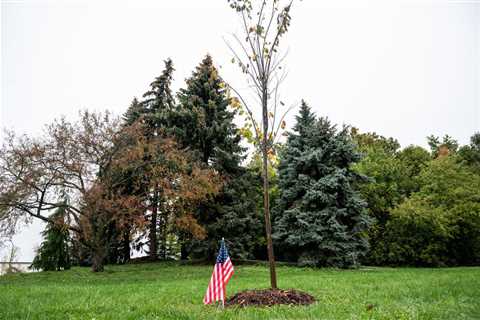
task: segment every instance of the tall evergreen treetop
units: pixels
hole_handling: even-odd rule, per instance
[[[170,58],[164,61],[165,67],[160,76],[156,77],[154,81],[150,85],[150,90],[143,94],[144,100],[141,102],[144,110],[146,123],[150,130],[150,134],[159,134],[160,129],[170,128],[173,109],[175,105],[175,100],[171,90],[171,83],[173,79],[173,75],[174,69],[172,60]]]
[[[164,61],[165,67],[160,76],[156,77],[154,81],[150,84],[150,88],[143,96],[143,100],[139,102],[135,97],[124,115],[125,126],[130,126],[140,119],[145,128],[143,134],[148,139],[154,139],[154,137],[161,135],[171,134],[173,130],[172,127],[175,117],[175,100],[171,90],[171,85],[173,77],[174,68],[171,58]],[[159,186],[153,188],[153,190],[147,190],[151,173],[147,168],[137,169],[132,168],[131,170],[123,170],[122,177],[125,182],[119,189],[129,192],[136,192],[131,190],[131,186],[138,185],[140,192],[149,193],[148,198],[150,205],[150,210],[144,214],[150,225],[148,233],[149,254],[153,261],[157,258],[158,240],[157,236],[159,208],[166,201],[162,198]],[[123,260],[128,260],[129,254],[129,236],[130,230],[126,230],[123,235],[123,241],[120,245],[125,256]],[[152,164],[152,160],[157,156],[152,154],[145,159],[146,163]],[[166,219],[163,219],[163,228],[166,223]],[[161,213],[166,216],[166,212]]]
[[[171,83],[173,79],[173,73],[174,69],[172,60],[169,58],[164,61],[165,67],[160,76],[156,77],[154,81],[150,85],[150,90],[146,92],[143,96],[144,100],[142,102],[147,108],[153,112],[157,109],[161,107],[172,108],[174,104],[174,97],[171,91]]]
[[[213,63],[211,56],[207,55],[197,67],[190,78],[186,80],[186,88],[180,90],[178,97],[180,103],[178,114],[176,135],[184,146],[195,152],[198,159],[206,165],[212,167],[223,175],[226,181],[222,191],[213,199],[203,204],[195,213],[196,220],[207,230],[207,239],[203,240],[187,239],[184,244],[184,256],[189,255],[195,258],[214,258],[218,247],[218,241],[224,236],[230,245],[230,251],[233,257],[251,258],[261,232],[261,222],[256,210],[255,191],[252,187],[256,178],[241,166],[241,162],[244,156],[245,149],[240,145],[241,137],[238,129],[234,122],[236,112],[230,106],[231,100],[228,95],[225,85]]]
[[[316,118],[315,114],[312,113],[311,109],[308,105],[304,100],[302,100],[299,112],[299,114],[295,116],[296,122],[293,128],[294,131],[301,135],[307,135],[306,129],[307,130],[312,126],[315,124]]]
[[[138,120],[139,120],[144,113],[144,110],[141,103],[140,103],[136,97],[134,97],[130,105],[127,110],[123,116],[124,123],[128,126],[133,124]]]
[[[233,122],[236,113],[229,106],[231,102],[227,94],[226,86],[214,65],[211,56],[207,55],[193,73],[191,77],[186,80],[187,87],[180,90],[178,97],[181,105],[182,120],[181,130],[178,134],[185,145],[189,146],[198,153],[199,158],[206,164],[211,164],[224,174],[236,171],[242,159],[245,149],[240,146],[241,137],[236,126]]]
[[[316,119],[307,104],[303,103],[293,133],[289,134],[286,145],[280,155],[279,174],[278,172],[280,195],[274,218],[274,238],[280,247],[292,254],[282,257],[305,264],[321,266],[325,265],[345,267],[357,264],[368,248],[368,244],[363,234],[370,222],[365,210],[366,203],[360,198],[358,193],[352,186],[359,176],[351,170],[351,165],[361,159],[355,148],[355,144],[351,141],[347,127],[339,130],[325,118]]]
[[[160,76],[156,77],[154,81],[150,85],[150,89],[142,95],[143,100],[139,101],[135,96],[123,117],[126,125],[131,125],[138,120],[143,117],[146,125],[150,129],[147,134],[151,135],[155,133],[158,134],[158,130],[161,128],[165,129],[171,125],[172,112],[173,112],[175,105],[175,100],[171,90],[171,83],[173,79],[173,75],[174,69],[172,60],[170,58],[164,61],[165,67]]]

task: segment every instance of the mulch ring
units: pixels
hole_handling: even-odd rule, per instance
[[[226,306],[239,306],[243,307],[248,306],[271,306],[280,304],[293,305],[308,305],[314,303],[316,298],[306,293],[292,289],[287,290],[277,289],[267,289],[265,290],[249,290],[240,292],[229,298],[225,303]]]

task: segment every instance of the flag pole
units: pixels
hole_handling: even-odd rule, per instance
[[[225,297],[223,297],[222,301],[221,299],[222,303],[222,311],[224,308],[224,301]],[[222,242],[224,242],[224,237],[222,237]],[[225,294],[225,289],[224,292]]]
[[[217,304],[217,308],[222,310],[225,308],[226,288],[225,288],[230,279],[233,274],[234,270],[233,265],[229,256],[228,251],[224,242],[224,237],[220,240],[222,241],[210,282],[208,286],[207,291],[204,298],[204,304],[209,304],[213,302]]]

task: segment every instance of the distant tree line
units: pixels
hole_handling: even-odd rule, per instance
[[[72,265],[91,265],[94,271],[102,271],[104,264],[125,263],[131,259],[132,249],[141,250],[151,261],[175,259],[214,259],[219,239],[225,237],[233,259],[266,259],[266,241],[263,222],[262,153],[255,144],[248,158],[247,142],[252,137],[251,126],[238,127],[235,120],[245,112],[221,77],[211,58],[207,54],[176,95],[171,89],[174,72],[173,61],[166,60],[164,69],[141,98],[134,98],[121,119],[106,113],[82,112],[80,119],[74,123],[62,118],[49,125],[41,137],[18,136],[8,131],[0,153],[0,225],[2,233],[11,233],[21,221],[42,220],[48,223],[32,267],[45,270],[67,269]],[[429,266],[474,265],[480,262],[480,133],[473,134],[470,145],[461,146],[451,137],[428,137],[429,151],[417,146],[401,147],[397,140],[345,126],[337,127],[326,118],[315,115],[306,102],[302,102],[292,131],[285,133],[286,141],[274,145],[268,156],[269,194],[272,204],[272,236],[278,259],[311,266],[353,267],[361,264]]]

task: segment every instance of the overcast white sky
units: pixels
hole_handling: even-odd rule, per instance
[[[292,26],[285,43],[290,50],[287,62],[289,76],[283,87],[283,99],[289,104],[304,98],[319,115],[328,116],[333,122],[351,124],[363,130],[397,138],[403,146],[414,144],[425,146],[425,137],[431,134],[440,135],[449,134],[465,144],[473,133],[480,130],[480,1],[425,1],[421,0],[375,1],[329,1],[305,0],[296,3],[292,13]],[[1,1],[1,97],[0,126],[32,134],[39,132],[44,124],[61,115],[76,116],[79,110],[85,108],[123,113],[134,96],[141,96],[155,76],[161,72],[164,59],[171,57],[175,65],[175,90],[184,85],[184,81],[206,53],[210,53],[226,79],[236,84],[242,83],[222,38],[239,29],[238,21],[225,0],[89,1]],[[21,260],[32,261],[34,246],[40,242],[41,224],[37,223],[14,238],[21,249]]]

